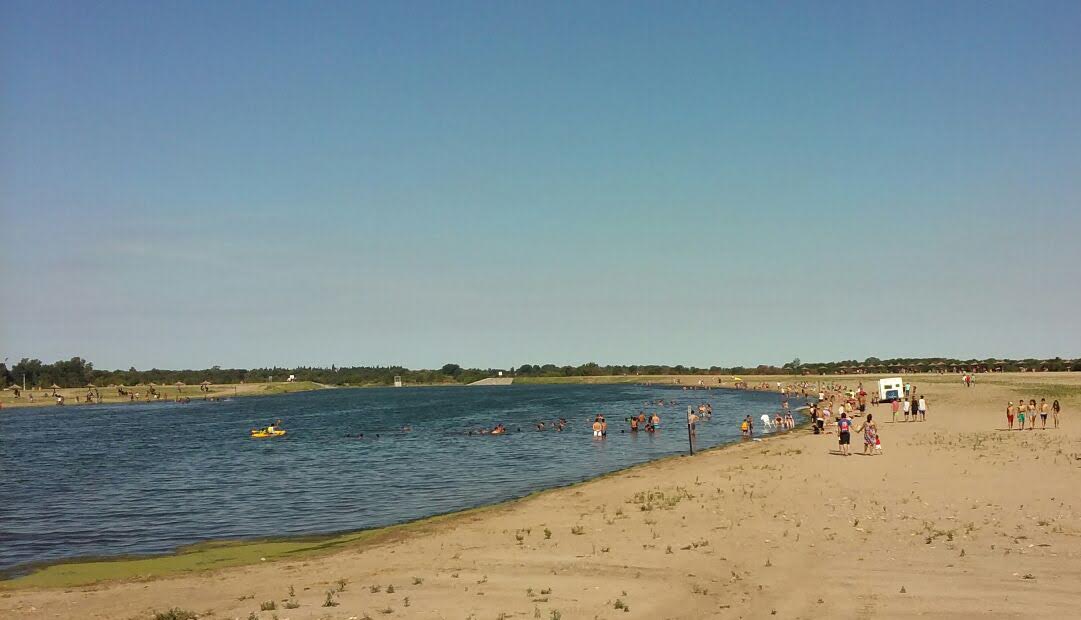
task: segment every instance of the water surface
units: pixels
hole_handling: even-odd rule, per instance
[[[36,562],[78,557],[160,553],[203,540],[339,532],[387,525],[518,497],[540,489],[572,483],[636,464],[687,450],[686,406],[709,402],[714,408],[713,420],[700,426],[696,447],[703,448],[739,439],[738,419],[778,411],[781,399],[776,394],[721,390],[682,391],[660,386],[607,385],[603,386],[527,386],[346,389],[211,402],[71,406],[0,411],[0,569]],[[621,433],[624,418],[643,410],[662,415],[660,433]],[[289,432],[286,438],[253,440],[247,430],[281,418]],[[595,413],[605,413],[610,423],[609,438],[594,441],[589,426]],[[570,423],[562,433],[533,431],[532,423],[563,417]],[[512,432],[505,436],[468,436],[467,430],[493,426],[502,421]],[[678,405],[646,406],[661,399],[678,401]],[[367,439],[346,438],[364,432]]]

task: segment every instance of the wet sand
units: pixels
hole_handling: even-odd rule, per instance
[[[63,588],[5,590],[0,596],[0,618],[145,618],[175,606],[212,618],[379,618],[706,618],[1075,617],[1081,602],[1081,485],[1081,374],[980,376],[976,387],[964,388],[956,376],[908,376],[931,403],[927,423],[891,423],[888,405],[868,408],[878,420],[885,453],[874,457],[835,455],[836,435],[814,436],[804,429],[782,436],[654,463],[501,506],[405,528],[319,557],[280,560],[189,575]],[[1005,432],[1006,400],[1053,397],[1063,403],[1062,430]],[[854,452],[862,450],[862,436],[853,434]],[[260,611],[261,604],[271,600],[277,609]],[[854,386],[852,377],[837,380]]]

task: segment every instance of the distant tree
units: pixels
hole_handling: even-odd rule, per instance
[[[456,377],[460,375],[462,371],[462,368],[458,364],[448,363],[441,368],[441,372],[445,375],[453,376]]]

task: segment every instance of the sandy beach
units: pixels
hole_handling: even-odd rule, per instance
[[[160,395],[159,399],[148,398],[150,385],[123,386],[129,395],[119,395],[116,386],[92,388],[85,387],[73,388],[30,388],[16,398],[12,389],[0,390],[0,407],[7,409],[34,407],[57,407],[56,396],[64,397],[64,407],[76,407],[94,404],[121,404],[131,402],[169,402],[178,399],[189,399],[193,401],[213,398],[218,399],[295,393],[331,388],[325,385],[309,381],[224,384],[208,384],[205,390],[199,385],[158,385],[154,387]],[[84,400],[89,392],[95,399],[92,403]]]
[[[152,574],[124,581],[51,588],[7,581],[0,595],[0,616],[7,618],[148,618],[174,607],[193,611],[201,618],[317,619],[406,618],[707,618],[1076,617],[1081,592],[1081,428],[1075,417],[1081,402],[1081,374],[978,375],[976,386],[966,389],[956,375],[907,375],[931,405],[926,423],[892,423],[888,405],[868,407],[878,422],[884,451],[877,456],[836,456],[836,435],[813,435],[807,430],[644,465],[575,486],[544,492],[523,500],[392,530],[322,554],[160,578]],[[1062,429],[1005,432],[1005,402],[1023,397],[1058,399],[1063,405]],[[874,383],[870,376],[834,379],[849,386]],[[862,438],[854,433],[854,452],[862,450]]]

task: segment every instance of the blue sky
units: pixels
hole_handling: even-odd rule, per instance
[[[744,364],[910,355],[1081,356],[1081,36],[1081,4],[1063,3],[517,3],[68,3],[7,1],[0,11],[0,358],[85,356],[103,368],[363,364],[502,366],[550,362]]]

